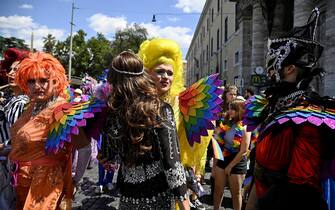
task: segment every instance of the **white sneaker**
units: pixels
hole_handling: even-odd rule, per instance
[[[95,193],[98,194],[102,194],[103,192],[103,185],[100,185],[95,189]]]
[[[192,201],[190,199],[189,204],[190,208],[193,209],[196,207]]]
[[[197,199],[193,201],[190,202],[194,204],[192,205],[194,205],[196,210],[206,210],[206,209],[202,203],[201,203],[199,199]]]

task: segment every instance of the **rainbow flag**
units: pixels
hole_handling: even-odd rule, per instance
[[[212,138],[212,144],[214,156],[215,158],[220,160],[224,160],[223,154],[221,149],[218,143],[215,139]]]

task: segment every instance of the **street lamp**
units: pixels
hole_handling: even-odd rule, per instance
[[[152,20],[152,22],[156,22],[156,18],[154,13],[153,15]]]

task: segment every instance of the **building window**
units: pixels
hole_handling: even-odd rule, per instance
[[[209,18],[207,18],[207,32],[209,29]]]
[[[213,23],[214,20],[214,9],[212,7],[212,11],[211,14],[212,12],[211,17]]]
[[[239,28],[239,20],[236,16],[235,21],[235,30],[236,32]],[[236,6],[235,9],[235,14],[238,14],[238,6]]]
[[[206,63],[208,61],[209,57],[209,48],[208,50],[209,46],[207,44],[206,49]]]
[[[239,62],[239,51],[235,52],[235,64],[238,64]]]
[[[226,43],[228,39],[228,17],[225,18],[224,28],[225,32],[224,30],[224,39]]]
[[[213,56],[213,38],[211,38],[210,48],[211,52],[211,56]]]
[[[227,60],[224,60],[224,62],[223,69],[226,70],[227,70],[228,66],[227,65]]]
[[[220,32],[218,28],[217,33],[217,52],[219,50],[220,46]]]
[[[220,9],[220,1],[222,0],[217,0],[217,10],[219,13]]]

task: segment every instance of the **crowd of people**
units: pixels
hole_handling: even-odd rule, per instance
[[[11,48],[4,52],[4,59],[1,63],[1,71],[0,150],[0,209],[70,209],[85,170],[91,168],[94,160],[98,160],[98,180],[96,193],[100,194],[117,188],[121,194],[118,209],[205,209],[199,198],[205,193],[202,187],[206,163],[212,162],[211,187],[214,209],[218,210],[227,204],[222,203],[225,186],[229,186],[234,210],[289,210],[293,209],[320,210],[335,210],[335,142],[333,136],[335,132],[335,98],[319,95],[310,85],[313,78],[323,72],[315,67],[324,47],[314,40],[319,11],[315,9],[307,24],[294,29],[287,37],[271,40],[266,67],[269,79],[268,88],[260,94],[251,88],[246,88],[243,97],[234,84],[223,87],[217,76],[207,77],[189,88],[185,87],[181,48],[174,40],[158,38],[143,41],[137,54],[131,51],[123,51],[112,60],[107,75],[99,81],[87,76],[82,86],[74,89],[69,84],[62,64],[53,56],[44,52],[32,52]],[[210,89],[210,95],[203,94]]]

